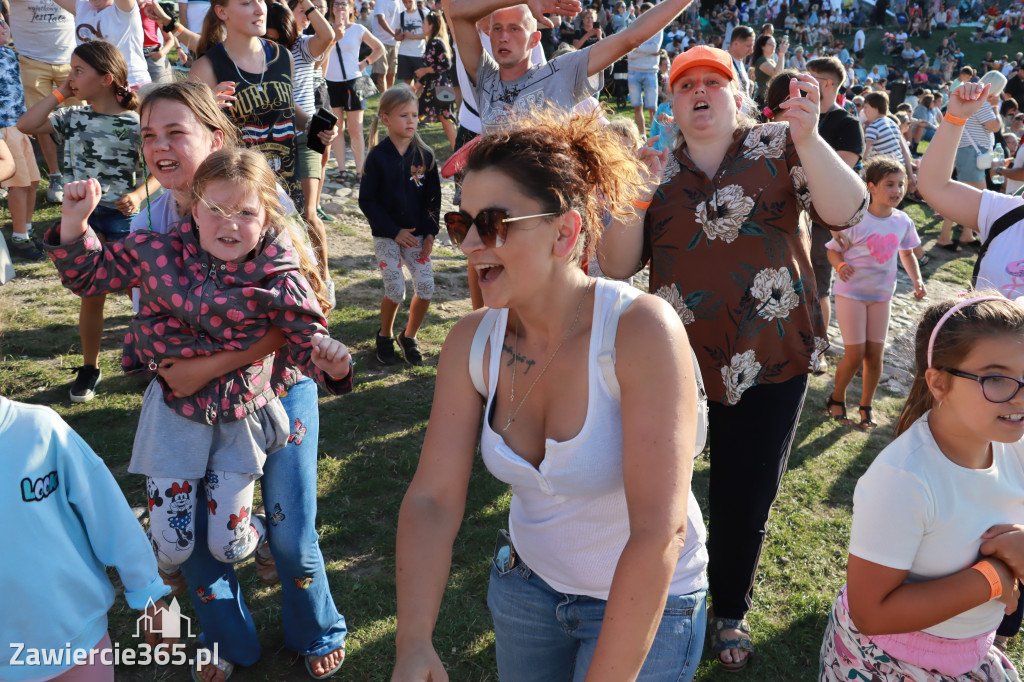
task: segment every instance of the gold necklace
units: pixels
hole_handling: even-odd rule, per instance
[[[594,280],[592,278],[588,283],[587,287],[579,302],[574,321],[563,337],[543,368],[529,388],[517,407],[515,407],[515,380],[517,372],[518,356],[518,316],[516,320],[515,337],[513,351],[513,373],[510,397],[510,414],[502,431],[506,433],[533,390],[551,364],[565,342],[575,329],[580,318],[582,307],[593,285]]]

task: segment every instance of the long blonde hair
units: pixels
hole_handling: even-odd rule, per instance
[[[394,86],[385,91],[380,97],[377,116],[373,120],[368,134],[367,147],[367,155],[375,147],[378,141],[378,125],[383,115],[389,115],[400,106],[410,103],[418,103],[418,97],[411,87],[403,84]],[[413,138],[413,144],[419,153],[421,166],[426,163],[426,159],[430,159],[430,166],[426,170],[432,169],[436,163],[432,149],[426,144],[417,132]]]
[[[277,192],[277,180],[263,155],[256,151],[238,147],[218,150],[206,158],[196,171],[193,182],[189,209],[201,200],[208,185],[215,181],[225,181],[241,186],[248,193],[254,193],[266,212],[268,230],[273,230],[275,234],[287,234],[298,257],[300,272],[309,283],[325,315],[330,310],[326,286],[314,261],[305,247],[306,241],[305,232],[284,214]]]

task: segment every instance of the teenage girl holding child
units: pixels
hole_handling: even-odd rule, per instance
[[[417,134],[419,107],[417,95],[408,86],[397,86],[387,90],[380,98],[378,113],[370,127],[368,152],[359,193],[359,206],[369,223],[385,289],[381,304],[381,327],[376,340],[376,356],[381,363],[388,365],[397,362],[394,345],[393,327],[397,311],[405,296],[405,282],[402,265],[409,269],[413,278],[414,292],[406,328],[398,337],[404,359],[408,364],[421,365],[422,359],[416,336],[425,316],[434,291],[433,271],[430,256],[439,225],[441,197],[439,170],[432,150]],[[376,142],[379,123],[387,129],[387,137],[378,146]]]
[[[121,52],[109,42],[91,41],[78,46],[72,54],[70,75],[60,87],[23,114],[18,121],[18,130],[27,135],[55,134],[63,139],[65,147],[65,166],[76,179],[95,177],[100,184],[101,195],[97,206],[87,221],[101,241],[114,241],[127,236],[132,216],[159,185],[154,179],[143,181],[144,169],[140,153],[138,97],[128,86],[128,66]],[[96,386],[102,377],[98,362],[104,323],[103,314],[105,294],[82,297],[79,320],[83,365],[75,369],[77,376],[70,390],[72,402],[85,402],[94,398]],[[88,105],[56,109],[64,100],[72,97],[89,102]]]
[[[209,355],[221,350],[249,350],[275,327],[284,333],[289,361],[313,375],[330,391],[340,393],[351,389],[351,359],[343,343],[325,336],[326,321],[321,311],[326,289],[305,249],[294,247],[289,232],[297,232],[282,215],[273,173],[259,152],[229,148],[212,154],[196,170],[190,198],[191,215],[167,235],[145,230],[104,248],[87,228],[86,219],[101,197],[95,179],[67,184],[60,231],[47,235],[47,243],[67,287],[77,292],[115,291],[128,287],[140,288],[140,310],[130,335],[137,358],[155,372],[165,360]],[[267,358],[222,375],[191,396],[181,396],[157,377],[145,394],[129,472],[146,474],[150,506],[150,537],[163,580],[178,589],[185,588],[180,566],[190,557],[196,540],[197,490],[202,483],[207,504],[202,513],[209,516],[206,543],[216,560],[240,562],[266,542],[266,521],[253,516],[253,488],[267,458],[288,443],[290,424],[276,392],[290,383]]]
[[[869,159],[864,168],[865,177],[871,198],[869,208],[862,221],[843,233],[835,233],[827,244],[829,261],[839,276],[834,288],[836,317],[843,337],[845,353],[836,370],[834,391],[825,403],[832,418],[845,425],[849,425],[845,402],[847,388],[858,370],[863,366],[863,390],[859,408],[861,428],[868,429],[876,427],[872,413],[872,400],[880,379],[892,297],[896,289],[897,253],[913,283],[916,297],[921,300],[926,294],[918,263],[913,251],[921,242],[911,218],[897,207],[902,200],[906,189],[906,177],[902,164],[888,155]]]
[[[915,348],[916,377],[896,429],[897,438],[877,457],[856,486],[846,585],[835,600],[821,650],[821,681],[851,680],[941,682],[968,681],[1007,682],[1020,680],[1010,661],[993,643],[1004,613],[1018,609],[1018,579],[1024,576],[1024,546],[1020,524],[1024,523],[1024,394],[1024,308],[992,292],[943,302],[928,309],[917,329]]]

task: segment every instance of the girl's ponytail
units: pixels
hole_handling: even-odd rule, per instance
[[[120,105],[126,109],[132,111],[137,111],[140,104],[140,100],[136,92],[132,91],[127,84],[114,86],[114,93]]]

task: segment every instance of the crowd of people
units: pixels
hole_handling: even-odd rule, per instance
[[[4,567],[3,635],[37,649],[111,650],[106,618],[114,593],[102,566],[117,567],[129,606],[146,612],[154,643],[165,596],[189,593],[202,631],[194,680],[220,682],[261,659],[260,641],[234,567],[250,557],[263,584],[281,586],[284,640],[314,680],[334,676],[344,663],[347,626],[332,597],[317,534],[318,391],[347,394],[357,376],[348,347],[327,332],[336,302],[321,195],[334,156],[339,180],[357,188],[383,285],[374,355],[382,365],[429,363],[417,339],[435,291],[431,256],[442,224],[466,260],[473,311],[451,329],[439,354],[433,404],[418,465],[398,515],[396,558],[397,628],[394,681],[448,679],[432,640],[476,457],[513,491],[508,522],[495,543],[487,601],[493,620],[500,680],[692,680],[705,647],[722,670],[741,672],[756,654],[748,614],[772,506],[781,488],[812,374],[826,374],[832,308],[844,345],[825,409],[836,427],[870,430],[900,263],[920,300],[929,295],[921,271],[931,259],[903,202],[920,201],[945,219],[935,249],[980,251],[966,295],[929,306],[916,329],[914,382],[891,441],[856,485],[846,582],[834,602],[820,650],[820,680],[1019,681],[1004,649],[1021,626],[1024,561],[1024,247],[1023,152],[1024,54],[966,64],[954,31],[930,58],[911,39],[979,18],[977,40],[999,39],[1020,30],[1021,4],[935,3],[878,2],[871,16],[856,2],[693,3],[689,0],[582,5],[576,0],[321,1],[211,0],[164,5],[136,0],[12,0],[0,28],[0,165],[14,229],[5,250],[21,261],[52,259],[65,286],[80,297],[81,365],[68,393],[74,403],[96,398],[105,295],[129,291],[134,309],[121,366],[148,377],[128,472],[145,476],[149,527],[140,528],[104,463],[52,410],[0,398],[0,436],[16,455],[1,464],[21,486],[0,494],[13,530]],[[113,665],[91,659],[20,668],[0,660],[0,679],[113,680]],[[37,238],[32,223],[40,174],[35,148],[49,176],[47,200],[62,203],[61,220]],[[708,445],[709,497],[703,510],[691,490],[693,461]],[[453,154],[443,166],[417,128],[439,122]],[[868,65],[865,26],[893,24],[874,60]],[[67,559],[42,566],[24,560],[43,541]],[[455,210],[442,215],[442,175],[456,178]],[[632,115],[614,117],[598,99],[627,96]],[[858,371],[863,378],[856,418],[848,416],[847,393]],[[404,329],[393,331],[406,295],[405,270],[414,285]],[[649,270],[649,295],[629,283],[643,267]],[[365,135],[368,101],[380,95]],[[41,605],[64,617],[40,620]]]

